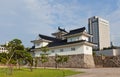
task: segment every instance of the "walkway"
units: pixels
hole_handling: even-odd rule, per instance
[[[76,71],[82,71],[86,73],[74,75],[72,76],[67,76],[70,77],[120,77],[120,68],[96,68],[92,69],[72,69]]]

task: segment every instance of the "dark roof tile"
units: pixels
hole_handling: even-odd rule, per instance
[[[39,37],[46,40],[53,41],[58,41],[61,40],[53,37],[52,37],[40,34],[39,33]]]
[[[75,34],[80,33],[86,30],[86,28],[84,27],[81,28],[72,30],[69,30],[71,31],[67,34],[63,36],[66,36]]]
[[[61,40],[59,41],[55,41],[48,44],[48,47],[60,46],[65,45],[77,43],[84,42],[86,40],[81,40],[73,42],[67,42],[67,40]]]
[[[59,27],[58,26],[58,30],[68,33],[66,30]]]

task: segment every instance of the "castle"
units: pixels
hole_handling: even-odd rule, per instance
[[[40,54],[44,53],[42,52],[41,52],[40,48],[46,46],[48,46],[50,50],[47,52],[49,57],[54,57],[56,54],[61,55],[65,55],[70,56],[71,59],[68,62],[67,67],[94,67],[94,63],[92,53],[92,47],[96,45],[94,44],[89,42],[89,37],[92,37],[92,35],[88,34],[85,27],[80,28],[72,30],[71,29],[68,33],[66,30],[59,27],[58,26],[58,31],[54,33],[51,34],[55,37],[48,36],[40,34],[39,34],[35,40],[31,41],[34,44],[31,50],[33,57],[40,57]],[[47,63],[49,64],[45,66],[51,66],[55,64],[53,63]],[[76,65],[72,64],[71,61],[73,61],[73,62],[78,64]]]

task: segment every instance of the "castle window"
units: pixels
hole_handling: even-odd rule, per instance
[[[75,48],[71,48],[71,51],[75,51]]]
[[[77,42],[79,39],[79,37],[77,37]]]
[[[63,49],[60,49],[60,52],[63,52]]]
[[[36,46],[39,46],[39,43],[37,43]]]
[[[89,47],[86,47],[86,50],[89,50]]]
[[[70,40],[72,43],[72,38]]]
[[[54,53],[56,51],[52,50],[51,52]]]

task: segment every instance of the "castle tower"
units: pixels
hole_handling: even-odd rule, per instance
[[[59,27],[58,26],[58,31],[54,33],[52,33],[52,35],[59,39],[64,39],[63,36],[68,33],[66,30]]]

